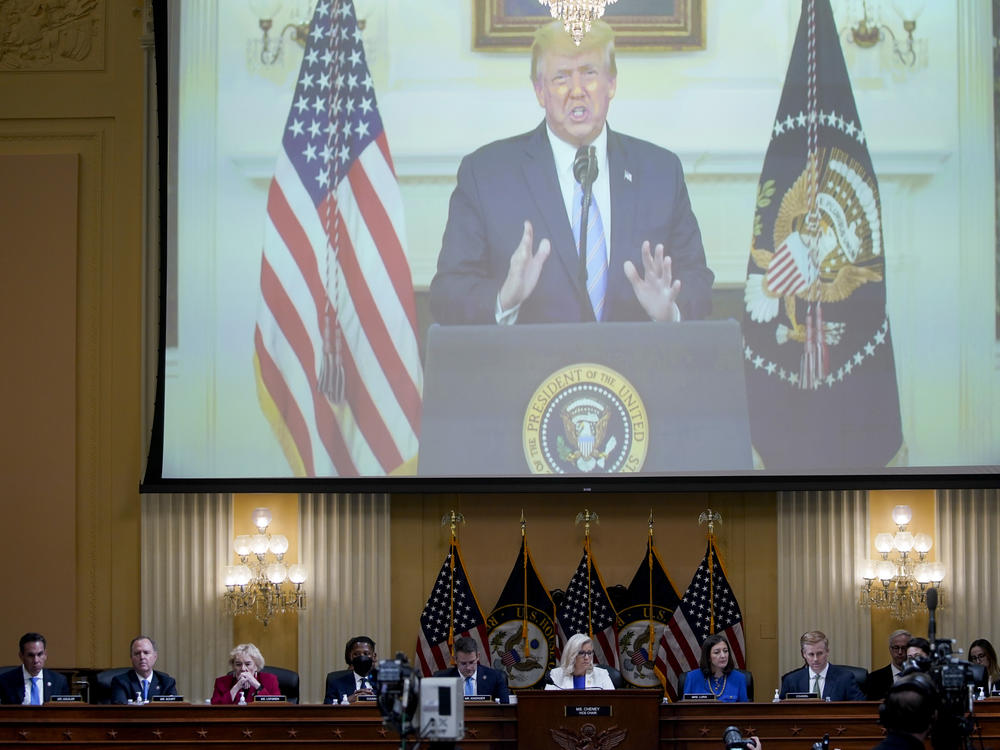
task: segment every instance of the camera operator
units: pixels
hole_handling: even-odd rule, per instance
[[[887,736],[873,750],[924,750],[924,742],[937,718],[940,701],[938,691],[931,678],[920,672],[902,676],[892,685],[879,709],[879,723],[887,729]]]
[[[724,746],[729,750],[762,750],[761,742],[757,736],[752,736],[744,738],[738,727],[734,726],[729,726],[724,730],[723,739]]]

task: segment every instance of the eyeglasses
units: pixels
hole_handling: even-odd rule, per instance
[[[907,647],[906,645],[891,645],[890,648],[891,651],[895,651],[904,652],[906,651]]]
[[[977,654],[969,656],[969,661],[977,663],[984,663],[988,662],[986,654]]]
[[[578,656],[580,656],[588,658],[592,658],[594,653],[593,650],[587,651],[582,650],[578,652]]]

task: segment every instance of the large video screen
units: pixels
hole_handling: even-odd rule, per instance
[[[523,486],[538,489],[654,481],[659,487],[772,482],[990,482],[1000,463],[1000,353],[997,340],[997,168],[991,9],[974,4],[787,0],[740,2],[617,0],[598,24],[576,45],[566,30],[547,28],[549,10],[536,0],[208,2],[157,3],[156,35],[164,213],[159,391],[145,487],[232,481],[284,486],[304,478],[334,487]]]

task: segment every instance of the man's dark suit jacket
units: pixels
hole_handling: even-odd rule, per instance
[[[349,696],[355,693],[357,689],[357,685],[354,671],[349,669],[348,670],[336,671],[328,673],[326,681],[326,688],[324,700],[324,704],[335,704],[340,702],[342,696]],[[374,688],[374,682],[371,674],[368,675],[369,684]]]
[[[436,274],[429,288],[432,317],[441,324],[494,324],[498,292],[508,272],[510,258],[521,239],[526,219],[533,223],[533,253],[541,239],[549,238],[552,248],[533,293],[520,305],[517,323],[586,322],[595,319],[580,278],[578,252],[561,192],[545,121],[526,134],[488,144],[462,160],[452,196]],[[607,321],[649,321],[649,316],[639,303],[622,267],[629,258],[642,276],[641,242],[662,243],[672,260],[673,277],[683,284],[677,302],[683,320],[702,319],[711,311],[710,291],[715,275],[707,268],[700,231],[691,207],[679,158],[670,151],[608,129],[607,142],[612,216],[607,290],[603,319]]]
[[[879,669],[873,671],[869,674],[862,687],[867,700],[876,700],[880,701],[885,698],[894,681],[891,668],[891,663]]]
[[[142,692],[139,678],[135,670],[130,670],[122,674],[117,675],[112,681],[111,687],[112,691],[111,704],[126,704],[130,699],[134,700],[136,696]],[[174,678],[165,673],[154,670],[151,676],[147,699],[160,695],[176,695],[176,686]]]
[[[505,676],[499,671],[479,664],[477,668],[476,681],[476,695],[488,695],[504,704],[509,703],[509,690]],[[457,667],[435,672],[434,677],[461,677]]]
[[[22,704],[24,697],[24,684],[22,668],[20,666],[0,675],[0,701],[4,704]],[[60,673],[49,669],[42,669],[42,703],[47,702],[54,695],[67,695],[71,693],[67,679]]]
[[[833,701],[862,701],[866,699],[854,677],[849,671],[833,665],[829,665],[823,691],[821,698]],[[785,698],[788,693],[805,693],[810,691],[811,674],[806,674],[810,671],[807,665],[788,674],[782,680],[780,691],[780,698]]]

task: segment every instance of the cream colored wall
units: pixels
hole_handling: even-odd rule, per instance
[[[139,421],[140,389],[143,193],[144,18],[141,1],[102,1],[81,12],[81,18],[54,31],[46,14],[32,13],[32,24],[18,27],[0,62],[0,156],[66,156],[78,165],[75,185],[65,185],[66,176],[40,168],[39,175],[52,182],[36,192],[21,191],[27,205],[3,221],[4,296],[15,287],[26,306],[3,317],[16,357],[4,356],[5,368],[22,363],[28,370],[0,388],[0,411],[18,418],[5,422],[0,449],[9,516],[0,559],[0,584],[20,602],[0,622],[0,648],[13,662],[18,638],[27,628],[49,634],[51,665],[105,665],[121,661],[139,625],[139,482],[144,448]],[[72,196],[75,219],[68,218],[59,197]],[[61,238],[49,233],[51,222],[64,223]],[[18,187],[6,184],[4,196],[16,195]],[[72,289],[61,292],[62,280],[69,278]],[[16,276],[6,270],[19,267],[24,271]]]

